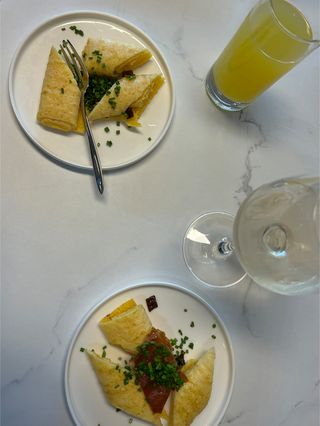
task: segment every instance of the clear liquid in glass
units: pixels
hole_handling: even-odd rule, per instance
[[[233,241],[238,258],[243,267],[255,282],[272,291],[286,295],[303,293],[313,289],[319,282],[319,178],[306,178],[304,179],[289,179],[280,181],[260,187],[249,196],[240,207],[235,220]]]

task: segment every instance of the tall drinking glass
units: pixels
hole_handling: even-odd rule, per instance
[[[252,101],[291,69],[316,48],[320,46],[319,35],[319,2],[315,0],[310,0],[306,2],[302,0],[292,0],[298,7],[302,6],[307,12],[305,16],[295,5],[283,0],[262,0],[252,9],[220,56],[213,65],[206,78],[206,90],[211,100],[222,109],[230,111],[238,111],[249,105]]]
[[[320,235],[319,231],[320,221],[319,208],[320,196],[320,178],[290,178],[263,185],[251,193],[241,205],[234,220],[230,215],[218,212],[207,213],[196,219],[189,227],[185,235],[183,246],[184,258],[191,272],[202,282],[212,287],[228,287],[240,282],[246,273],[258,284],[274,292],[291,295],[304,293],[318,287],[320,283],[319,271],[320,267]]]

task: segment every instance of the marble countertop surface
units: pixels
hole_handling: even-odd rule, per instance
[[[182,254],[182,239],[188,224],[201,213],[214,210],[235,213],[242,200],[258,185],[286,176],[319,173],[319,52],[313,53],[246,110],[240,113],[223,113],[211,104],[204,90],[204,79],[209,68],[254,2],[250,0],[177,0],[173,2],[154,0],[75,0],[47,2],[38,0],[1,0],[2,72],[1,176],[2,238],[1,376],[2,420],[4,426],[72,426],[63,391],[63,371],[66,352],[73,333],[85,313],[110,292],[132,283],[161,281],[181,284],[205,298],[219,313],[230,333],[235,353],[236,369],[234,391],[221,426],[317,426],[319,421],[319,300],[318,294],[290,297],[273,294],[248,281],[229,289],[217,290],[202,287],[186,268]],[[8,96],[8,70],[14,51],[35,27],[54,15],[77,10],[96,10],[124,18],[144,30],[157,44],[166,58],[173,75],[176,92],[176,109],[172,124],[162,143],[148,156],[134,165],[105,175],[106,190],[103,197],[98,196],[91,174],[66,167],[45,157],[26,136],[15,119]]]

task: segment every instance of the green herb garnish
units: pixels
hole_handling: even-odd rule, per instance
[[[195,326],[194,321],[191,321],[190,326],[191,327],[193,328]]]
[[[85,348],[81,347],[80,350],[80,352],[84,352],[85,350]]]
[[[64,94],[64,88],[61,88],[60,91],[61,94]]]
[[[101,63],[102,59],[102,53],[98,50],[94,50],[92,53],[92,55],[96,56],[96,59],[97,63]]]
[[[108,140],[106,143],[107,146],[110,147],[111,147],[113,143],[112,142],[111,140]]]
[[[116,130],[116,134],[119,135],[120,134],[120,130]]]
[[[121,88],[119,80],[117,80],[115,84],[116,84],[116,87],[114,88],[114,92],[117,97],[118,97],[120,92]]]
[[[79,29],[74,25],[73,25],[69,27],[71,29],[69,30],[75,31],[73,32],[77,35],[84,36],[84,32],[80,29]]]
[[[113,110],[114,108],[115,110],[116,104],[116,102],[114,97],[110,97],[112,98],[109,98],[108,102]]]
[[[136,75],[134,74],[129,74],[125,75],[125,78],[129,80],[133,80],[136,79]]]
[[[94,107],[101,99],[105,94],[110,94],[110,89],[114,83],[114,80],[104,76],[91,75],[89,81],[89,85],[86,91],[85,96],[85,106],[90,113]]]

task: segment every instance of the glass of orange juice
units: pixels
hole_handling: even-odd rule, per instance
[[[263,0],[258,3],[249,13],[227,46],[211,68],[206,79],[206,90],[211,100],[221,109],[231,111],[238,111],[249,105],[252,101],[291,69],[312,51],[320,45],[319,37],[317,33],[319,24],[319,1],[315,0],[314,8],[310,7],[312,1],[300,2],[309,6],[308,19],[295,5],[284,0]],[[311,26],[311,23],[314,18],[316,24]]]

